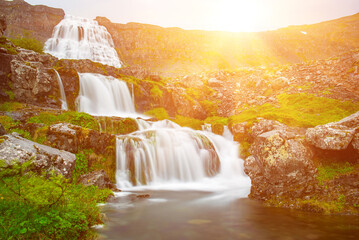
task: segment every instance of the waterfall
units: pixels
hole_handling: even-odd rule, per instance
[[[119,68],[121,67],[121,62],[115,49],[113,41],[110,35],[105,27],[100,25],[96,21],[83,18],[66,15],[65,17],[54,29],[52,37],[46,41],[44,48],[46,52],[60,59],[89,59],[93,61]]]
[[[213,189],[213,187],[226,188],[233,185],[250,188],[250,179],[243,173],[243,160],[238,157],[238,153],[239,146],[234,142],[209,132],[199,131],[181,127],[171,121],[166,120],[154,123],[148,128],[128,135],[118,136],[116,141],[117,149],[117,170],[116,175],[118,187],[122,189],[131,188],[135,186],[158,187],[170,184],[172,189],[184,184],[188,187],[200,186],[201,189],[206,188]]]
[[[79,73],[80,83],[80,91],[78,99],[78,111],[88,113],[93,115],[102,116],[139,116],[135,111],[135,107],[129,90],[126,83],[123,81],[110,76],[105,76],[100,74],[88,73]]]
[[[61,78],[58,72],[54,69],[55,72],[57,76],[57,79],[59,87],[61,99],[60,100],[62,104],[62,109],[64,110],[68,110],[67,99],[66,101],[66,96],[63,85]]]
[[[213,134],[207,125],[207,131],[196,131],[189,128],[183,128],[176,124],[167,120],[156,122],[149,122],[137,118],[139,130],[131,134],[116,136],[116,159],[117,163],[116,176],[117,185],[120,189],[146,187],[157,188],[170,185],[171,190],[180,189],[194,189],[205,190],[242,189],[240,196],[245,198],[248,194],[250,187],[250,178],[243,173],[243,160],[239,158],[239,145],[231,140],[218,135]],[[75,17],[67,16],[54,29],[53,37],[47,41],[45,46],[46,52],[60,58],[81,59],[85,58],[120,68],[121,63],[114,48],[111,37],[104,27],[99,26],[97,22]],[[144,117],[135,111],[133,85],[131,94],[125,82],[110,76],[91,73],[79,73],[80,83],[80,92],[77,104],[79,111],[99,116]]]

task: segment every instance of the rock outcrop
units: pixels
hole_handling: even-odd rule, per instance
[[[275,196],[287,195],[289,197],[294,198],[301,197],[309,193],[311,184],[315,179],[316,173],[316,169],[313,164],[312,159],[312,153],[310,148],[306,143],[303,136],[293,129],[291,129],[280,123],[273,121],[262,119],[252,127],[252,135],[254,142],[251,147],[250,152],[253,154],[245,160],[245,171],[250,177],[252,181],[252,185],[250,197],[262,200],[267,200]]]
[[[44,42],[51,37],[53,29],[64,17],[65,14],[63,10],[49,7],[42,5],[33,6],[27,3],[23,0],[14,0],[12,1],[0,0],[0,15],[4,15],[6,19],[7,25],[6,36],[14,37],[17,35],[22,35],[27,32],[31,32],[31,34],[39,40]]]
[[[67,178],[71,178],[74,167],[76,160],[76,156],[71,153],[53,148],[30,141],[19,136],[15,133],[8,135],[4,135],[0,137],[0,151],[1,159],[4,159],[9,165],[13,161],[17,161],[21,163],[32,160],[38,171],[46,170],[50,171],[54,170],[56,173],[61,174]]]
[[[79,126],[68,123],[61,123],[50,126],[48,132],[48,141],[59,149],[68,151],[73,153],[77,153],[81,149],[92,149],[96,153],[100,154],[105,152],[108,146],[113,146],[115,142],[115,135],[105,133],[101,133],[97,131],[89,129],[83,128]]]

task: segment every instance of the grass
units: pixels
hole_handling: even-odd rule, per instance
[[[230,117],[229,122],[231,124],[243,122],[253,122],[256,118],[260,117],[268,119],[275,120],[290,126],[301,127],[311,127],[337,121],[354,113],[359,110],[359,103],[348,101],[342,101],[330,98],[320,97],[310,94],[303,93],[293,94],[284,94],[277,95],[279,105],[277,106],[267,103],[260,106],[254,106],[244,110],[240,114]]]

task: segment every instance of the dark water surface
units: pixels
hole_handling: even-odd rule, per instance
[[[123,239],[134,240],[151,239],[155,240],[200,239],[253,239],[257,240],[264,239],[295,240],[338,239],[359,239],[359,218],[352,216],[326,216],[285,209],[269,208],[261,206],[258,202],[247,199],[235,199],[219,194],[191,191],[148,191],[142,192],[123,193],[112,202],[103,207],[103,212],[107,215],[108,219],[104,228],[99,229],[100,239]],[[143,193],[150,194],[150,198],[139,198],[135,196]]]

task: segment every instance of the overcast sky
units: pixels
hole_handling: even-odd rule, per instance
[[[66,14],[69,14],[93,19],[97,16],[104,16],[116,23],[138,22],[158,25],[164,27],[180,27],[186,29],[219,30],[230,31],[258,31],[271,30],[292,25],[312,24],[345,16],[354,14],[359,12],[359,0],[24,0],[33,5],[41,4],[64,9]]]

